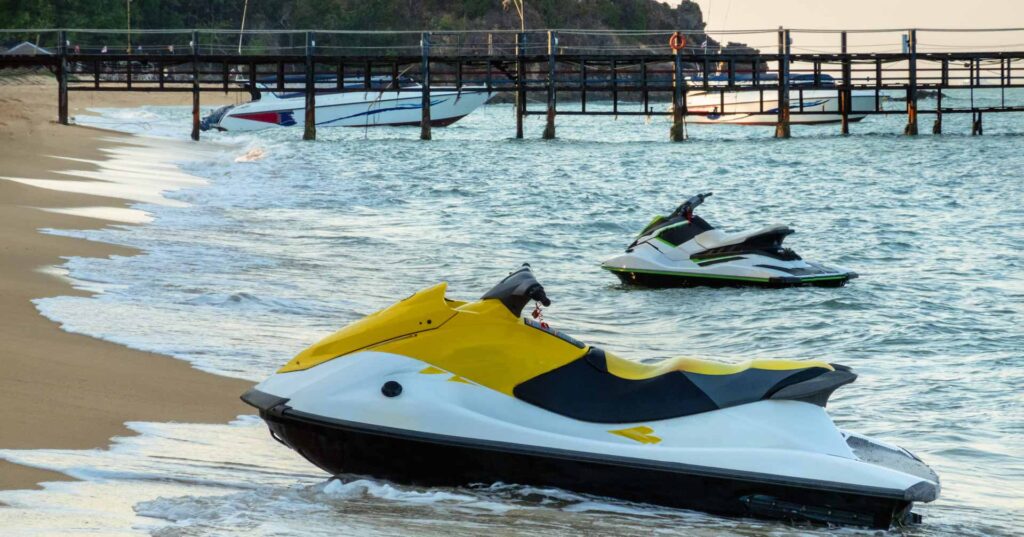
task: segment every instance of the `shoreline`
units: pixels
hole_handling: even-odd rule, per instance
[[[0,449],[72,449],[107,448],[114,436],[134,435],[124,424],[131,421],[225,423],[251,411],[237,398],[252,383],[203,372],[174,357],[130,349],[121,345],[66,331],[38,311],[32,300],[59,295],[86,296],[93,294],[74,287],[53,268],[62,265],[68,257],[106,257],[116,255],[137,255],[142,252],[128,247],[42,233],[42,229],[95,229],[110,225],[131,225],[122,218],[114,218],[110,213],[128,214],[132,201],[104,181],[65,173],[72,170],[86,174],[103,170],[99,163],[111,160],[110,151],[138,146],[140,137],[89,127],[56,125],[56,83],[47,76],[0,78],[0,102],[9,113],[0,119],[0,176],[29,181],[0,180],[0,355],[4,372],[0,377],[0,389],[5,395],[5,411],[0,418]],[[86,107],[132,108],[143,105],[177,105],[183,97],[176,95],[102,94],[74,94],[71,114],[83,114]],[[0,489],[38,488],[42,481],[73,480],[65,474],[18,465],[0,459]],[[61,190],[60,180],[101,187],[90,194]],[[196,149],[190,142],[167,141],[167,151]],[[51,181],[50,188],[40,188],[38,181]],[[110,189],[110,196],[97,194]]]

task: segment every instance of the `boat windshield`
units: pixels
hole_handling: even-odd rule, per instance
[[[815,85],[815,74],[799,73],[790,75],[790,85],[796,87]],[[729,85],[729,74],[718,72],[707,77],[708,84],[712,86],[723,85]],[[734,72],[734,82],[739,85],[754,84],[754,72]],[[818,87],[830,88],[835,86],[835,79],[830,75],[822,73],[818,77]],[[778,73],[763,73],[757,73],[757,82],[762,83],[778,83]],[[703,84],[704,76],[699,74],[687,78],[691,84]]]
[[[390,75],[371,76],[368,81],[365,77],[344,77],[342,86],[348,91],[364,89],[371,91],[401,90],[419,88],[420,86],[416,81],[407,76],[401,76],[394,80]],[[283,76],[283,86],[286,91],[278,91],[278,79],[275,75],[257,78],[257,86],[260,90],[270,93],[275,97],[281,99],[304,97],[305,75],[290,75]],[[336,76],[330,75],[318,75],[315,80],[315,85],[319,93],[330,93],[337,92],[338,86],[338,80]],[[244,85],[247,81],[241,81]]]

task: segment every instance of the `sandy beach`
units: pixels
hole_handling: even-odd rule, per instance
[[[42,297],[86,294],[47,268],[59,265],[69,256],[135,255],[140,252],[119,246],[44,234],[39,229],[88,229],[109,225],[109,220],[43,211],[47,208],[127,207],[129,200],[39,188],[9,180],[0,180],[0,364],[0,391],[5,395],[5,410],[0,415],[0,448],[98,448],[107,446],[112,436],[130,434],[123,424],[130,421],[223,422],[250,411],[237,399],[250,383],[197,371],[185,362],[165,356],[132,350],[112,343],[64,331],[38,313],[31,300]],[[0,176],[29,179],[69,180],[61,171],[96,169],[87,162],[67,159],[104,160],[104,150],[128,144],[132,137],[91,128],[56,125],[56,86],[51,77],[37,76],[0,77],[0,106],[5,111],[0,121]],[[90,107],[125,107],[188,104],[189,95],[164,94],[74,93],[70,100],[72,117]],[[69,479],[61,474],[0,462],[0,489],[31,488],[41,481]],[[210,96],[208,102],[231,101],[234,97]],[[169,150],[188,150],[186,141]]]

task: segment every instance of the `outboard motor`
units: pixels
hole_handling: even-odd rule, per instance
[[[220,127],[220,122],[228,111],[234,107],[234,105],[226,105],[215,110],[210,114],[200,120],[200,128],[203,132],[213,128],[220,130],[225,130]]]

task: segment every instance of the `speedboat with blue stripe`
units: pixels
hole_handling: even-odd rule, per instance
[[[753,286],[776,287],[809,286],[838,287],[859,276],[846,268],[832,267],[804,260],[793,250],[782,246],[783,240],[795,231],[787,226],[775,225],[748,232],[727,233],[712,226],[692,211],[713,193],[697,194],[682,204],[668,217],[658,216],[644,228],[623,254],[602,262],[602,268],[615,274],[623,283],[650,287],[721,286]]]
[[[422,118],[423,98],[422,85],[407,77],[376,76],[369,78],[345,78],[342,84],[338,84],[336,78],[320,76],[316,80],[315,122],[318,127],[420,126]],[[275,77],[261,78],[254,86],[252,102],[221,107],[202,119],[201,130],[251,131],[275,127],[305,126],[305,104],[304,81],[294,77],[284,77],[279,84]],[[430,94],[431,126],[447,126],[471,113],[486,102],[492,94],[483,87],[464,86],[455,88],[432,88]]]

